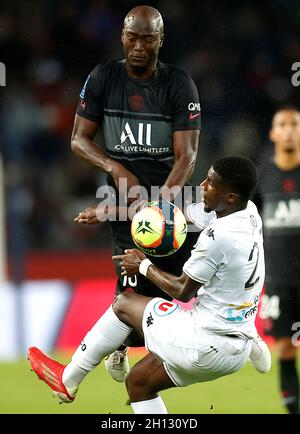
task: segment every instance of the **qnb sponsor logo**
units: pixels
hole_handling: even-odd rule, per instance
[[[6,86],[6,68],[4,63],[0,62],[0,86],[2,87]]]
[[[128,140],[130,141],[132,145],[134,145],[138,144],[144,146],[144,145],[151,146],[151,132],[152,126],[153,125],[149,124],[144,125],[143,123],[138,123],[138,128],[136,134],[134,134],[128,122],[127,121],[121,134],[121,144]]]
[[[191,111],[201,111],[200,103],[198,103],[190,102],[188,105],[188,110]]]
[[[292,85],[296,87],[300,86],[300,62],[295,62],[294,64],[293,62],[292,68],[291,68],[294,73],[291,78]]]

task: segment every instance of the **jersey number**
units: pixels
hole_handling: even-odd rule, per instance
[[[126,274],[123,278],[123,281],[122,286],[124,287],[128,286],[132,287],[136,287],[137,285],[137,275],[132,276],[134,277],[128,277]]]
[[[259,275],[258,277],[255,276],[257,269],[259,257],[259,248],[257,243],[255,242],[249,256],[248,261],[252,261],[255,251],[257,251],[257,256],[255,265],[253,270],[248,280],[245,285],[245,290],[248,290],[253,288],[259,280],[260,279]]]

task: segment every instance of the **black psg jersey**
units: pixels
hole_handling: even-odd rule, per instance
[[[105,144],[105,151],[112,158],[117,160],[122,164],[138,178],[141,184],[149,190],[151,185],[156,186],[163,186],[172,168],[174,160],[172,137],[174,131],[200,129],[201,123],[201,117],[199,100],[197,88],[191,78],[179,68],[158,62],[156,73],[148,80],[140,80],[129,77],[125,68],[125,60],[115,60],[97,66],[88,77],[81,92],[77,112],[80,116],[99,123],[102,128]]]
[[[258,206],[261,210],[264,226],[264,237],[266,264],[266,283],[275,286],[282,285],[300,287],[300,166],[292,171],[284,171],[279,169],[275,164],[272,157],[267,163],[261,166],[259,180],[258,184],[257,201]]]

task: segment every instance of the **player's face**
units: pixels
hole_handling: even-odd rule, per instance
[[[226,200],[228,196],[228,189],[223,185],[221,181],[221,177],[214,171],[212,167],[208,171],[207,177],[201,184],[203,191],[203,198],[205,206],[204,210],[207,212],[215,211],[220,212],[226,208],[227,204]]]
[[[156,63],[159,51],[162,44],[162,36],[161,31],[154,26],[152,22],[148,23],[134,20],[132,22],[128,21],[125,25],[122,34],[122,39],[123,47],[126,59],[130,66],[134,69],[141,70],[143,71],[152,66]]]
[[[270,131],[270,137],[271,141],[275,144],[277,150],[285,152],[292,153],[300,150],[300,115],[298,111],[292,110],[284,110],[277,113],[274,118],[272,127]]]

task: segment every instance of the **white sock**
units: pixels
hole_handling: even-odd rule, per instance
[[[168,414],[167,408],[166,407],[161,397],[159,395],[158,397],[148,400],[137,402],[132,402],[131,405],[134,412],[134,414]]]
[[[86,335],[80,345],[74,353],[71,361],[66,367],[63,372],[62,381],[67,388],[78,386],[85,376],[99,364],[104,357],[110,354],[120,346],[131,332],[133,329],[118,319],[111,306],[95,324],[92,328]]]

